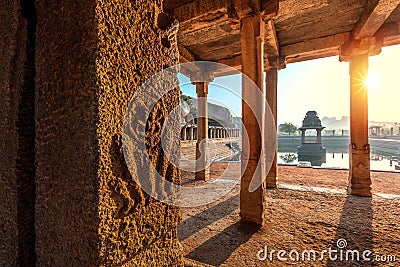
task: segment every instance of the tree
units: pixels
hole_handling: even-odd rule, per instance
[[[280,124],[278,128],[279,130],[279,132],[287,133],[287,134],[291,135],[291,133],[296,133],[296,132],[298,129],[299,128],[291,123],[283,123],[285,124]]]
[[[192,114],[194,118],[197,118],[197,108],[194,104],[191,96],[184,95],[182,94],[181,96],[182,100],[186,102],[189,105],[190,109],[190,114]]]

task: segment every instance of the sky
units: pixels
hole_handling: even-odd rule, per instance
[[[288,64],[286,68],[279,71],[278,82],[278,123],[291,122],[296,125],[300,125],[307,111],[312,110],[317,111],[320,118],[327,117],[335,117],[339,119],[343,116],[349,116],[349,62],[339,62],[338,56],[296,63]],[[369,58],[368,86],[369,102],[369,121],[400,122],[400,45],[396,46],[383,48],[381,54]],[[209,86],[209,102],[220,104],[230,109],[234,116],[241,116],[241,102],[240,98],[241,86],[241,75],[232,75],[215,79]],[[196,97],[195,88],[184,75],[180,75],[181,89],[184,94]]]

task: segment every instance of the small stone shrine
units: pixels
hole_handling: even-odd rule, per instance
[[[324,128],[326,128],[321,125],[321,121],[318,116],[316,111],[308,111],[302,123],[302,127],[298,128],[301,130],[301,145],[298,149],[298,161],[310,161],[313,166],[320,166],[326,162],[326,149],[322,145],[322,137],[321,133]],[[315,141],[306,140],[306,130],[316,130],[317,133]]]

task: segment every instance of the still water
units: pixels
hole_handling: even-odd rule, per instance
[[[321,162],[312,162],[312,166],[319,166],[325,168],[344,168],[349,169],[349,153],[326,153],[326,162],[321,164]],[[395,170],[395,165],[400,165],[397,161],[399,159],[395,159],[395,160],[385,156],[371,153],[371,162],[370,166],[371,170],[389,171],[393,171],[400,172],[400,170]],[[278,164],[289,164],[298,165],[298,158],[297,153],[282,152],[278,152]]]

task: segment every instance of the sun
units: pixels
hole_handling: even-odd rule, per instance
[[[368,75],[366,79],[366,85],[367,85],[369,90],[374,91],[379,89],[381,84],[380,85],[380,80],[379,76],[374,73],[368,73]]]

